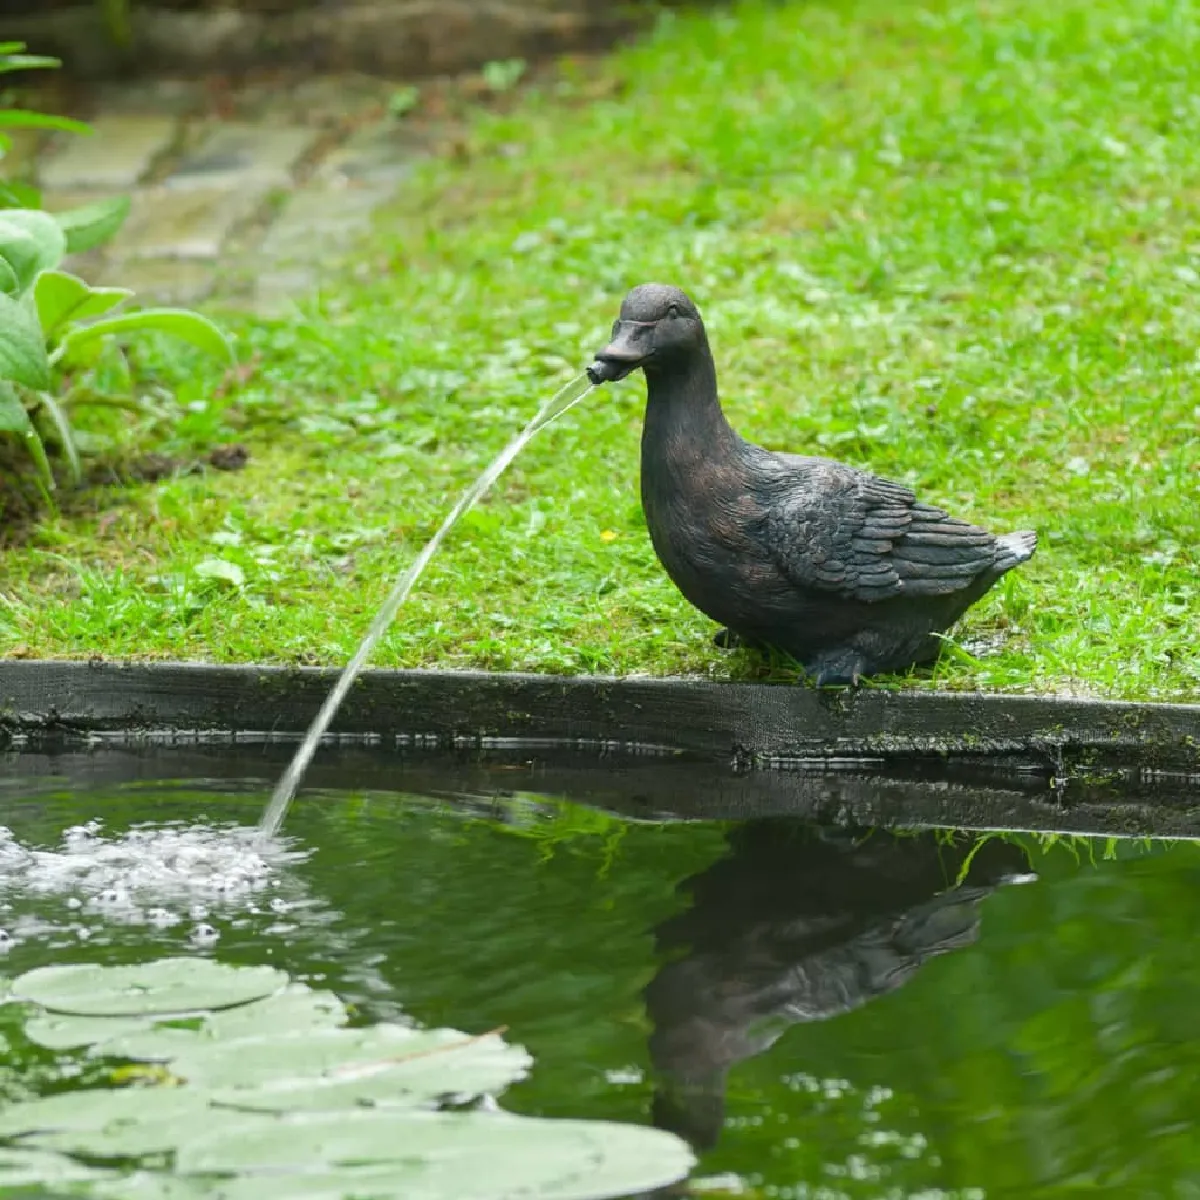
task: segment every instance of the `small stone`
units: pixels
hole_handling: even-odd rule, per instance
[[[157,258],[216,259],[231,231],[240,223],[250,218],[264,201],[267,188],[259,186],[233,191],[217,187],[180,191],[164,188],[146,190],[135,197],[130,217],[110,247],[113,258]]]
[[[154,161],[171,147],[176,137],[176,122],[171,116],[110,114],[101,116],[91,123],[94,131],[90,136],[72,135],[61,151],[42,163],[38,174],[43,187],[62,190],[86,188],[124,190],[131,188],[147,174]]]
[[[178,166],[165,180],[166,187],[178,190],[220,188],[253,189],[285,188],[291,183],[291,171],[321,137],[320,131],[300,126],[264,126],[231,122],[217,126]]]

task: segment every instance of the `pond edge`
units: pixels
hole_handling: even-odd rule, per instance
[[[1185,774],[1200,773],[1200,704],[1138,703],[1052,696],[862,689],[857,691],[682,679],[579,677],[436,670],[373,670],[362,673],[333,725],[329,740],[414,747],[603,749],[658,755],[680,751],[716,757],[748,768],[783,769],[848,758],[892,762],[920,760],[1009,760],[1014,766],[1075,772],[1116,767]],[[338,674],[337,669],[174,662],[129,663],[34,660],[0,660],[0,745],[45,734],[95,740],[292,741],[305,730]]]

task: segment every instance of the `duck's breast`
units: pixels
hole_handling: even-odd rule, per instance
[[[752,483],[740,464],[697,455],[681,456],[648,469],[643,463],[642,480],[643,507],[654,549],[671,579],[689,601],[715,620],[738,626],[760,618],[765,608],[774,608],[785,582],[769,557],[762,535],[766,513]]]

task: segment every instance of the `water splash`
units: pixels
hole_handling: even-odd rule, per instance
[[[65,829],[58,845],[43,847],[22,842],[10,829],[0,826],[0,951],[6,952],[27,940],[45,945],[86,939],[105,929],[120,926],[164,931],[174,929],[197,945],[213,944],[220,932],[209,920],[235,923],[259,913],[264,920],[277,920],[278,912],[308,903],[302,887],[291,878],[291,869],[308,855],[276,841],[259,840],[255,829],[175,822],[135,827],[123,832],[107,833],[99,820]]]
[[[544,404],[526,426],[512,439],[466,491],[409,567],[400,575],[347,666],[343,670],[322,707],[308,729],[305,738],[277,786],[259,824],[260,835],[268,839],[276,834],[320,741],[352,685],[430,561],[454,526],[490,488],[536,433],[583,399],[594,389],[586,374],[582,374],[567,384]]]

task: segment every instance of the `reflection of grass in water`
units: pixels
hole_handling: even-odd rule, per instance
[[[989,831],[980,835],[958,830],[938,830],[939,840],[953,845],[959,837],[966,836],[975,839],[959,870],[955,885],[961,885],[967,878],[976,855],[988,842],[999,839],[1023,849],[1032,870],[1037,855],[1048,856],[1058,850],[1069,855],[1077,866],[1087,864],[1094,867],[1102,862],[1115,861],[1120,857],[1119,849],[1122,845],[1144,854],[1160,852],[1174,846],[1180,839],[1093,837],[1053,831]]]
[[[610,872],[629,827],[627,820],[598,809],[564,800],[554,800],[529,792],[515,792],[506,801],[510,820],[493,825],[503,833],[532,841],[538,846],[539,861],[549,862],[559,850],[582,843],[601,847],[597,878],[606,878]]]

